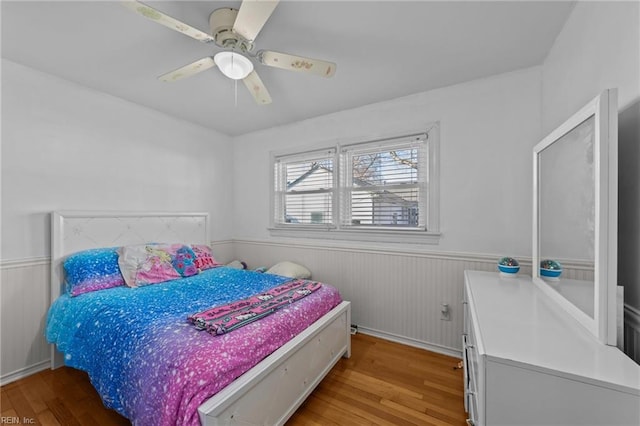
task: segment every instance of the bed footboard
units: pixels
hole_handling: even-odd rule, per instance
[[[293,339],[266,358],[199,407],[201,425],[282,425],[302,403],[342,356],[350,357],[351,346],[350,335],[350,302],[344,301]]]

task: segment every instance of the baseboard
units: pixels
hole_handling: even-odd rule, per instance
[[[359,325],[357,327],[357,332],[363,334],[398,343],[427,350],[433,352],[442,354],[458,358],[462,358],[462,352],[456,349],[430,343],[395,334],[373,329],[372,329]]]
[[[50,367],[50,360],[47,359],[32,365],[15,371],[4,375],[0,377],[0,386],[3,386],[7,384],[26,377],[47,369]]]

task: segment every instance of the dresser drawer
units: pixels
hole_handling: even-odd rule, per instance
[[[468,292],[467,286],[465,285],[464,299],[463,304],[463,352],[464,378],[465,382],[464,397],[465,409],[468,415],[467,423],[470,425],[480,426],[485,424],[485,361],[484,353],[481,350],[482,346],[478,332],[475,314],[473,310],[473,301]]]
[[[465,371],[464,375],[465,379],[465,407],[470,419],[474,421],[474,424],[478,424],[477,420],[478,406],[479,405],[478,398],[479,385],[481,381],[480,375],[481,371],[481,367],[479,363],[479,356],[475,345],[471,344],[468,336],[463,336],[463,347],[464,367]]]
[[[468,347],[467,336],[463,336],[463,364],[464,376],[464,401],[465,411],[469,413],[469,417],[473,419],[477,410],[477,383],[478,379],[477,374],[477,370],[471,361],[474,356],[472,353],[473,349]]]
[[[464,394],[464,407],[466,412],[469,412],[468,399],[468,394],[471,386],[470,379],[468,352],[466,346],[467,339],[465,335],[463,335],[462,338],[463,372]]]
[[[462,337],[464,380],[464,403],[465,409],[468,414],[467,423],[471,425],[479,425],[478,411],[479,403],[478,399],[479,391],[480,375],[479,356],[476,343],[476,338],[467,303],[463,301],[464,305],[464,323],[463,327],[464,333]]]
[[[475,373],[472,377],[472,381],[473,379],[477,384],[477,376],[479,360],[479,356],[477,346],[477,340],[474,332],[473,327],[470,327],[468,334],[466,336],[466,343],[465,347],[467,348],[470,367],[470,369]]]
[[[478,409],[477,411],[478,403],[477,392],[469,392],[465,394],[465,398],[468,409],[467,410],[467,417],[466,421],[469,426],[479,426],[480,424],[478,418]]]

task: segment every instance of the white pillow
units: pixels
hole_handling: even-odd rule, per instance
[[[308,269],[301,265],[288,261],[284,261],[278,263],[267,270],[266,273],[278,275],[292,278],[301,279],[311,279],[311,273]]]

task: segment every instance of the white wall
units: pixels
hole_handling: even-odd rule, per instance
[[[615,2],[611,1],[592,2],[588,1],[578,1],[572,12],[546,58],[542,68],[542,125],[543,135],[547,134],[605,89],[618,88],[618,101],[621,112],[636,102],[640,96],[640,3],[636,1]]]
[[[2,338],[0,358],[0,383],[11,381],[47,367],[50,351],[43,334],[47,309],[50,303],[50,214],[51,210],[204,211],[211,213],[211,240],[227,240],[232,236],[231,188],[228,182],[232,172],[233,146],[229,137],[221,134],[3,59],[2,64],[1,238],[0,273],[0,334]],[[215,244],[220,260],[230,260],[232,243]]]
[[[207,211],[211,216],[211,239],[222,240],[231,238],[232,214],[232,193],[228,182],[232,172],[233,144],[228,136],[160,113],[3,59],[2,68],[2,260],[36,258],[49,256],[49,212],[57,209],[88,210]]]
[[[618,252],[619,260],[618,273],[619,283],[625,286],[625,303],[640,309],[640,206],[640,2],[578,2],[545,60],[542,69],[542,113],[543,133],[547,134],[606,88],[618,88],[619,120],[619,247]]]
[[[419,250],[503,254],[531,256],[531,147],[540,139],[540,69],[535,67],[529,69],[413,95],[240,136],[234,139],[234,238],[242,240],[269,240],[269,176],[269,151],[287,148],[317,146],[327,141],[346,140],[399,131],[413,130],[434,121],[440,121],[440,152],[441,199],[440,224],[442,239],[438,246],[414,247]]]
[[[462,327],[462,304],[463,269],[496,270],[496,260],[501,255],[524,257],[522,274],[529,272],[531,244],[532,171],[531,148],[540,138],[540,69],[535,67],[520,71],[413,95],[258,132],[234,138],[234,245],[237,257],[248,262],[249,266],[270,266],[281,260],[289,260],[309,266],[315,279],[337,286],[344,298],[352,302],[352,320],[362,330],[388,338],[447,353],[459,352]],[[438,245],[357,243],[312,239],[288,239],[271,237],[268,231],[270,216],[269,206],[270,182],[269,151],[288,148],[317,146],[327,141],[346,140],[399,131],[413,130],[434,121],[440,121],[441,229],[443,237]],[[451,321],[440,320],[441,303],[448,303]]]

